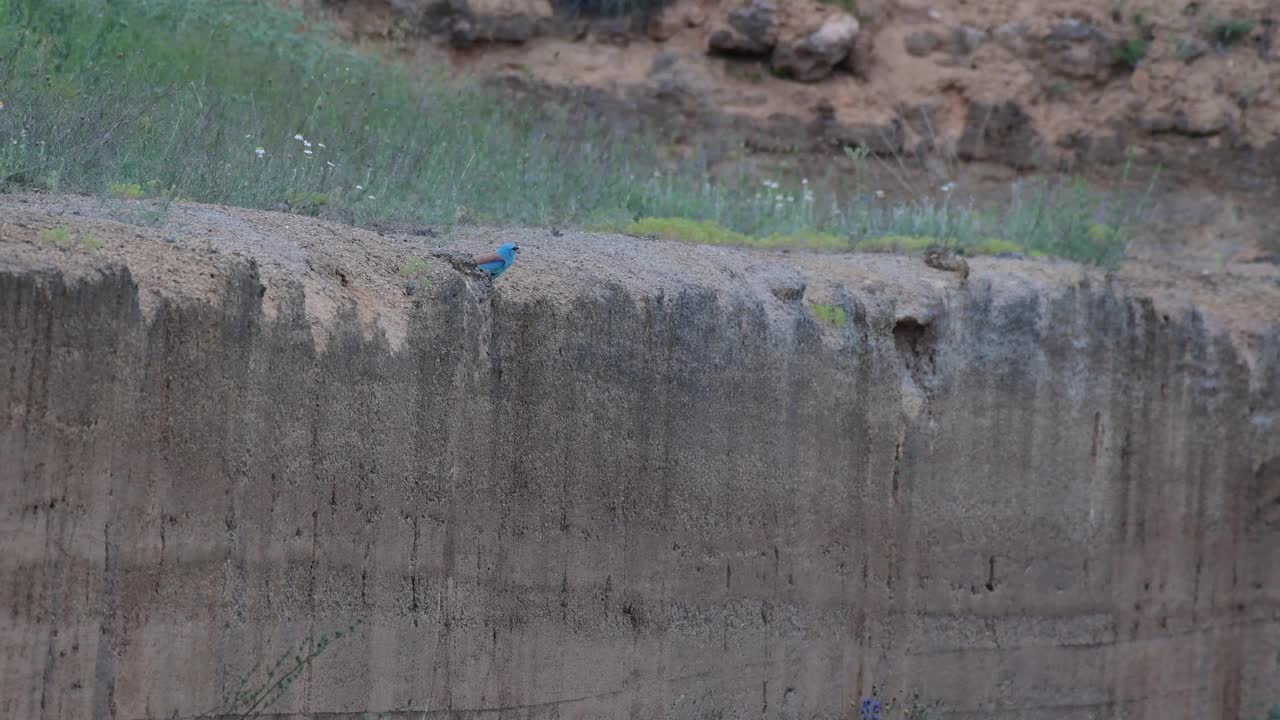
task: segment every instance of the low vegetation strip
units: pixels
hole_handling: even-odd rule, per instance
[[[1007,203],[993,210],[961,203],[951,186],[907,204],[888,203],[871,187],[842,192],[820,179],[756,180],[746,173],[713,179],[696,160],[677,164],[660,155],[654,138],[619,135],[607,127],[566,121],[555,109],[521,107],[480,89],[386,63],[343,46],[323,27],[267,0],[0,0],[0,144],[0,188],[89,193],[123,206],[136,199],[189,200],[285,210],[361,224],[383,219],[447,226],[455,223],[554,224],[649,231],[696,241],[837,251],[864,248],[886,237],[912,237],[975,250],[993,242],[1097,264],[1112,265],[1123,255],[1137,207],[1106,198],[1080,183],[1015,189]],[[155,221],[156,213],[131,213],[130,221]]]

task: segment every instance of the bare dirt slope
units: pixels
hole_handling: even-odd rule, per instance
[[[446,715],[479,718],[843,718],[864,695],[919,692],[954,717],[1175,720],[1258,717],[1276,697],[1275,648],[1280,639],[1280,288],[1272,265],[1230,265],[1193,282],[1184,271],[1131,264],[1112,277],[1068,263],[975,259],[967,283],[906,256],[777,254],[541,230],[470,228],[438,246],[425,235],[375,233],[284,214],[178,204],[154,226],[124,224],[147,206],[68,197],[0,196],[0,628],[0,715],[7,717],[168,719],[226,711],[226,697],[274,681],[253,668],[321,635],[332,641],[270,710],[279,718]],[[490,287],[456,270],[447,257],[506,240],[525,248],[517,265]]]

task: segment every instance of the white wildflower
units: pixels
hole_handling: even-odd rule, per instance
[[[305,151],[304,149],[304,154],[308,155],[312,155],[313,153],[313,151],[306,149]]]
[[[371,200],[375,200],[375,196],[371,195],[369,195],[368,194],[367,199]]]
[[[885,198],[885,192],[880,189],[876,189],[875,194],[876,198],[881,199]]]
[[[356,185],[355,188],[357,190],[364,190],[364,186],[362,185]]]
[[[312,147],[312,143],[308,141],[304,140],[303,141],[304,147],[308,148]]]
[[[941,187],[941,191],[944,193],[950,193],[956,189],[956,182],[948,182]]]
[[[255,147],[255,151],[256,156],[260,158],[266,155],[266,150],[261,146]]]
[[[2,101],[0,101],[0,110],[3,110],[5,106],[5,103]]]
[[[294,135],[294,139],[299,141],[303,141],[305,142],[303,135],[299,134]]]
[[[318,147],[321,148],[325,148],[326,146],[325,144],[321,143],[317,143]]]
[[[333,162],[329,161],[326,161],[326,164],[330,167],[336,167],[336,166]]]
[[[245,139],[252,139],[252,134],[246,134],[245,137]]]

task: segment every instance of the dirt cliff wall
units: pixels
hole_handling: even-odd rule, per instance
[[[1249,718],[1280,692],[1280,340],[1271,332],[1248,356],[1196,313],[1173,313],[1098,275],[1028,263],[978,261],[966,287],[902,258],[793,258],[611,238],[526,235],[526,260],[488,291],[438,261],[426,281],[378,300],[369,281],[405,241],[261,214],[260,232],[292,222],[295,241],[238,254],[232,230],[179,288],[165,290],[152,261],[196,248],[126,226],[101,258],[38,247],[14,224],[0,249],[0,678],[0,715],[17,718],[174,718],[214,711],[254,664],[309,636],[357,626],[318,657],[272,710],[284,717],[400,717],[561,718],[847,717],[860,696],[920,691],[958,718]],[[307,264],[346,299],[317,326],[316,279],[272,269],[300,261],[283,248],[312,248]],[[332,276],[317,237],[373,260]],[[401,332],[368,323],[368,310],[406,303]],[[616,262],[607,273],[572,266],[605,247]],[[209,292],[190,291],[207,269]]]

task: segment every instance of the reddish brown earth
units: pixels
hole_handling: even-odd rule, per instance
[[[544,0],[495,0],[443,3],[424,0],[358,0],[318,5],[351,39],[413,62],[442,63],[513,92],[585,107],[617,123],[657,125],[680,152],[704,151],[716,165],[746,160],[764,178],[785,174],[834,174],[839,182],[854,183],[854,166],[842,149],[862,147],[871,153],[858,178],[900,198],[931,193],[950,180],[979,202],[999,202],[1014,181],[1069,173],[1082,174],[1097,185],[1139,193],[1156,177],[1151,224],[1130,250],[1138,258],[1211,263],[1280,251],[1280,72],[1275,4],[1264,0],[1160,3],[1125,0],[859,0],[853,13],[858,29],[838,62],[814,82],[797,82],[794,58],[780,57],[825,23],[848,15],[844,8],[806,0],[778,3],[764,33],[773,50],[744,49],[733,16],[756,12],[743,0],[679,0],[655,14],[620,19],[569,17]],[[1223,43],[1220,34],[1234,22],[1241,35]],[[730,53],[712,38],[737,37]]]

